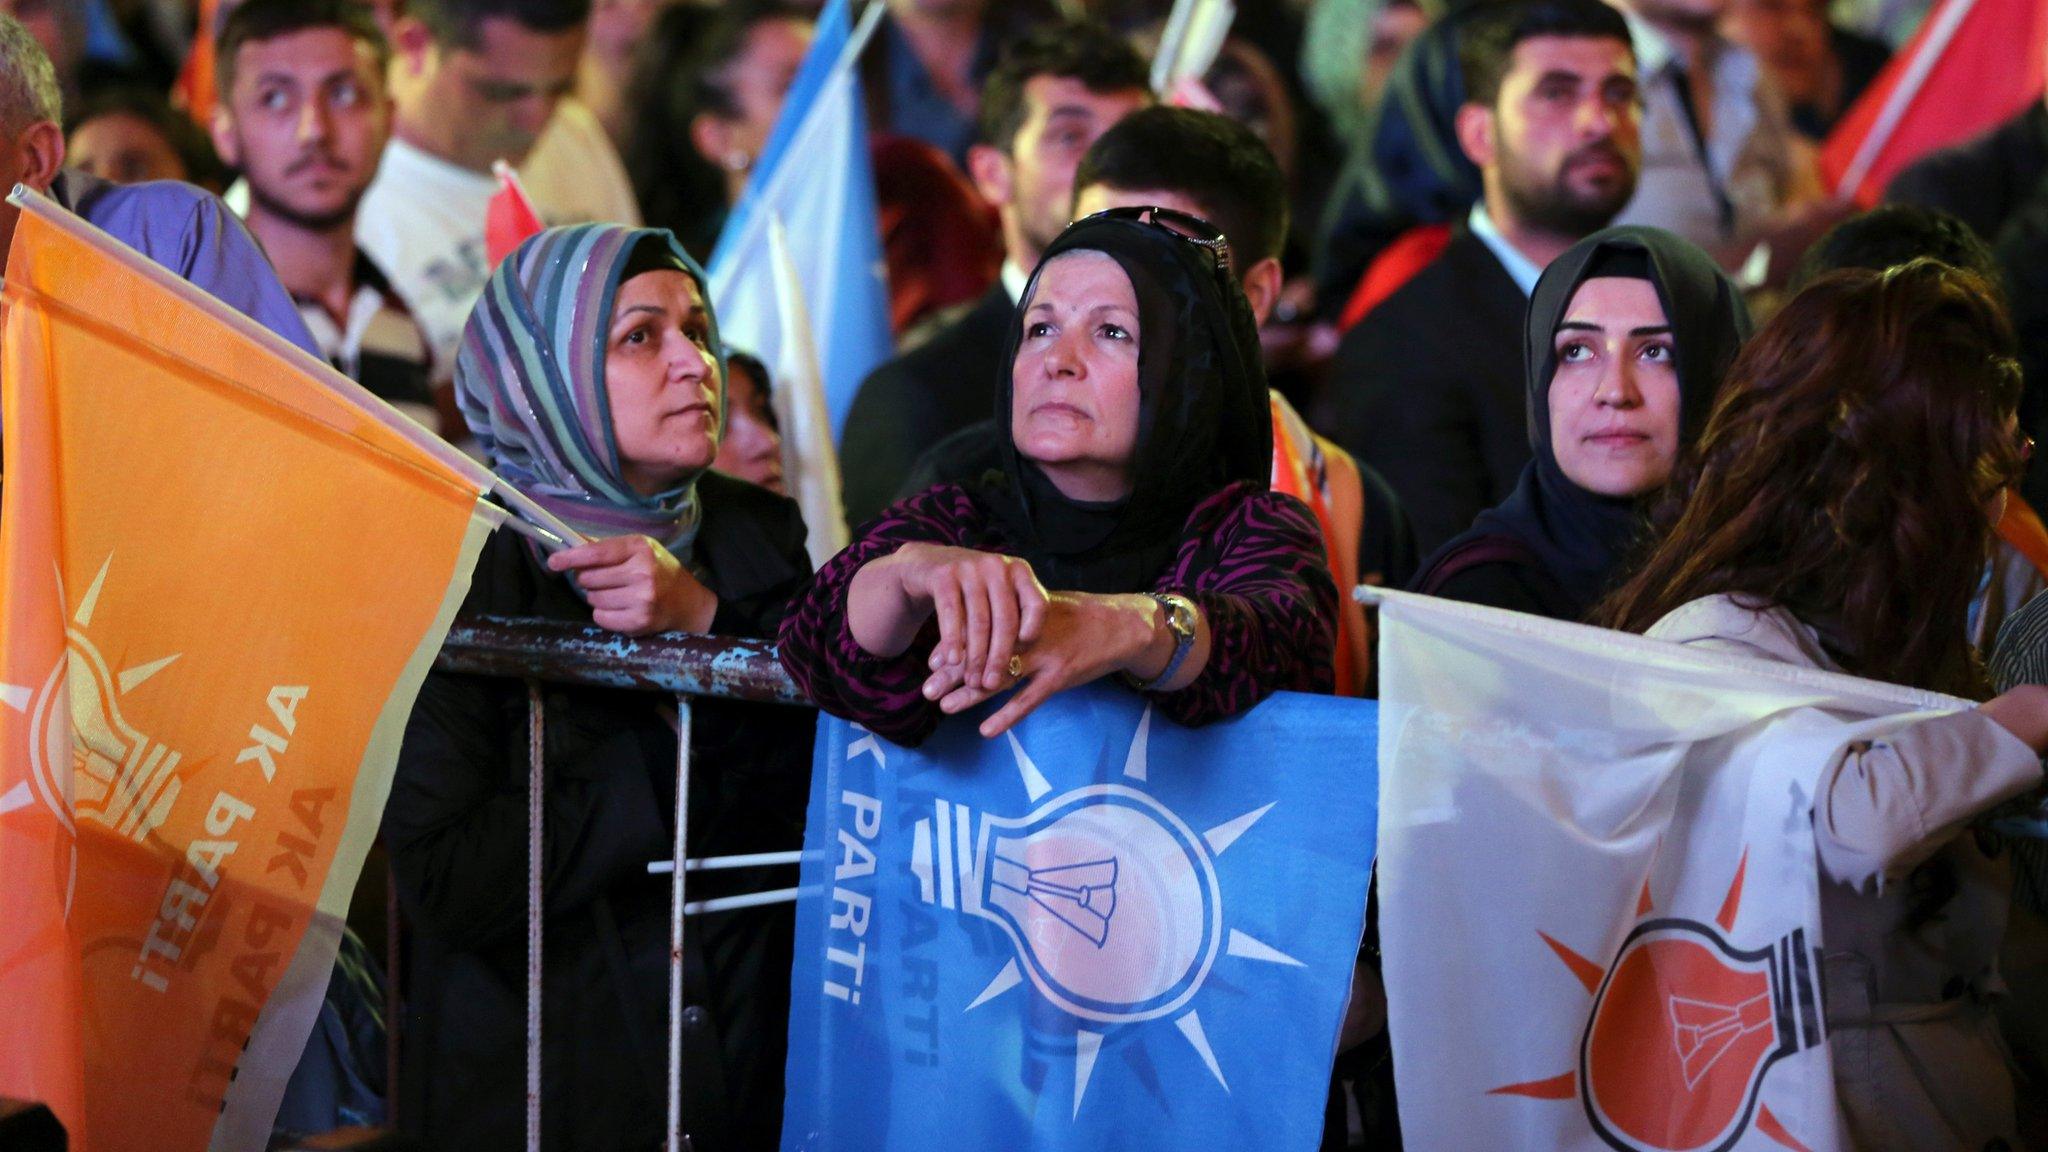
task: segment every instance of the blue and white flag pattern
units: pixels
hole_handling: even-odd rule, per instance
[[[881,13],[881,2],[874,0],[856,28],[850,20],[850,0],[830,0],[819,16],[816,35],[743,196],[725,226],[707,269],[725,341],[773,365],[783,362],[783,310],[778,306],[769,230],[771,215],[783,221],[803,289],[805,309],[815,324],[814,337],[835,439],[839,434],[860,382],[893,351],[887,283],[858,59]]]
[[[949,721],[919,750],[899,748],[843,721],[822,718],[818,738],[797,939],[783,1147],[808,1150],[931,1148],[1056,1149],[1315,1148],[1322,1128],[1330,1068],[1361,934],[1376,817],[1375,704],[1283,693],[1243,716],[1198,730],[1181,729],[1125,690],[1099,686],[1059,694],[1006,736],[984,741],[967,720]]]

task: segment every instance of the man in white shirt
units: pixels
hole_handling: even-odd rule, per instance
[[[389,53],[380,29],[356,0],[250,0],[237,6],[224,25],[219,42],[220,97],[211,131],[221,156],[241,171],[245,221],[272,261],[322,355],[339,370],[426,427],[438,429],[425,336],[383,274],[361,252],[353,239],[357,209],[389,137],[390,113],[384,82]]]
[[[1615,223],[1659,226],[1700,244],[1730,270],[1741,268],[1760,242],[1782,272],[1787,272],[1807,245],[1844,214],[1824,199],[1811,151],[1796,138],[1787,104],[1766,79],[1754,54],[1721,36],[1717,29],[1729,0],[1615,0],[1629,20],[1643,94],[1642,166],[1637,193]]]
[[[562,115],[564,98],[573,88],[589,12],[589,0],[413,0],[392,29],[397,65],[393,71],[394,133],[358,215],[356,234],[359,245],[389,277],[428,336],[438,375],[450,376],[463,328],[488,276],[484,233],[487,205],[498,189],[490,167],[501,158],[523,169],[543,218],[553,224],[606,219],[638,224],[628,183],[614,151],[589,113]]]

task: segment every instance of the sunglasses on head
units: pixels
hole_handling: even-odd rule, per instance
[[[1216,225],[1200,217],[1174,209],[1155,206],[1128,206],[1105,209],[1084,219],[1106,219],[1129,220],[1147,224],[1172,234],[1209,252],[1218,270],[1227,273],[1230,268],[1230,249],[1226,237]]]

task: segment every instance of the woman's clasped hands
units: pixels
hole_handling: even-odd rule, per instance
[[[1047,592],[1027,561],[1014,557],[942,545],[910,544],[893,556],[903,596],[914,607],[927,607],[940,632],[929,661],[931,672],[921,691],[947,714],[960,713],[1014,687],[1017,693],[979,726],[984,738],[1002,734],[1056,692],[1117,672],[1156,674],[1171,658],[1173,643],[1155,621],[1157,606],[1148,596]]]

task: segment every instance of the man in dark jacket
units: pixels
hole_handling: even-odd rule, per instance
[[[1337,354],[1321,413],[1328,436],[1388,479],[1408,514],[1419,547],[1425,556],[1506,495],[1530,457],[1520,349],[1522,319],[1529,294],[1545,263],[1581,238],[1605,226],[1630,200],[1640,166],[1639,99],[1628,29],[1619,13],[1595,0],[1521,0],[1474,17],[1459,42],[1466,100],[1455,116],[1457,145],[1482,171],[1484,192],[1439,258],[1348,331]]]
[[[878,367],[862,385],[850,409],[840,448],[844,503],[849,523],[858,524],[880,512],[894,497],[922,453],[947,435],[992,414],[1002,350],[1015,299],[1043,249],[1065,227],[1075,167],[1094,140],[1124,115],[1151,102],[1146,64],[1125,42],[1097,24],[1063,24],[1044,29],[1013,44],[985,84],[979,129],[985,142],[970,149],[969,166],[979,191],[999,208],[1006,252],[1000,282],[962,315],[936,329],[927,340]]]
[[[2048,388],[2042,383],[2048,370],[2048,104],[2036,99],[2026,109],[1992,131],[1964,144],[1930,154],[1900,172],[1886,190],[1887,201],[1940,209],[1960,218],[1993,249],[2008,298],[2026,384],[2018,415],[2022,428],[2038,441],[2048,437]],[[2048,507],[2048,466],[2032,465],[2020,491],[2034,507]]]

